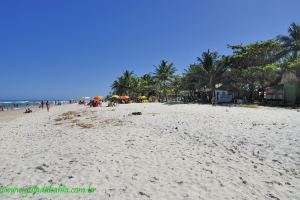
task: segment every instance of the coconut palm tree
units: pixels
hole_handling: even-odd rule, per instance
[[[112,87],[112,88],[117,94],[122,95],[131,95],[133,92],[134,87],[135,83],[135,78],[136,78],[133,72],[128,70],[127,70],[121,75],[123,76],[118,77],[118,79],[113,82]]]
[[[124,89],[121,82],[122,82],[121,77],[118,78],[118,79],[114,81],[111,87],[113,91],[113,93],[119,94],[123,94],[124,93]]]
[[[198,66],[197,64],[196,64],[198,72],[197,73],[199,80],[203,80],[206,84],[206,85],[211,91],[212,96],[214,96],[214,92],[215,90],[216,84],[221,83],[223,75],[229,67],[230,66],[230,62],[229,62],[227,57],[223,57],[221,58],[219,57],[217,52],[215,52],[208,50],[209,51],[205,52],[199,57],[197,59],[199,62]]]
[[[173,80],[171,84],[172,88],[177,100],[178,100],[178,96],[182,87],[182,77],[179,75],[175,75]]]
[[[153,76],[152,77],[149,73],[147,74],[146,74],[141,77],[140,76],[141,86],[140,84],[141,95],[145,95],[147,96],[154,95],[156,94],[155,87],[155,80]]]
[[[123,76],[122,74],[123,80],[125,82],[123,82],[126,89],[126,93],[125,95],[133,96],[132,95],[134,94],[135,90],[136,89],[138,84],[139,84],[137,79],[136,76],[135,76],[133,71],[126,70],[123,74]]]
[[[276,38],[282,43],[284,49],[282,55],[292,54],[292,59],[295,59],[298,55],[299,57],[300,47],[300,25],[294,22],[290,25],[290,26],[288,30],[289,35],[287,36],[283,36],[281,35]]]
[[[160,63],[160,65],[156,67],[155,65],[155,78],[160,82],[162,90],[163,90],[163,95],[164,99],[166,99],[166,95],[167,85],[172,79],[176,70],[174,66],[173,68],[173,63],[168,63],[168,61],[166,60],[162,60]]]
[[[199,65],[193,64],[191,64],[188,69],[185,69],[185,73],[183,74],[182,81],[182,89],[187,90],[191,93],[190,94],[194,95],[196,91],[201,89],[205,84],[204,80],[200,79],[199,78],[198,71],[199,73]]]

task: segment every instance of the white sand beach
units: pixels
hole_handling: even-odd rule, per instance
[[[27,108],[29,108],[34,112],[39,110],[40,109],[36,106],[28,106],[30,107],[25,107],[14,110],[5,111],[1,111],[0,114],[0,123],[3,122],[8,122],[20,117],[26,114],[23,113],[25,112]]]
[[[300,111],[276,108],[249,108],[213,106],[207,105],[167,105],[156,103],[148,104],[138,104],[120,105],[115,108],[102,107],[98,108],[91,108],[73,104],[52,108],[48,114],[45,110],[31,113],[7,122],[0,122],[0,187],[21,187],[65,184],[68,187],[86,187],[90,185],[97,189],[94,193],[70,194],[29,194],[27,199],[43,200],[48,199],[157,199],[216,200],[235,199],[239,200],[266,199],[282,200],[291,199],[300,199]],[[22,199],[21,194],[12,194],[2,193],[0,199],[4,200],[13,199]],[[131,115],[132,112],[142,112],[142,115]]]

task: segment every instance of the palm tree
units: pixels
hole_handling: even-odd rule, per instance
[[[118,78],[118,79],[114,81],[111,87],[113,89],[113,93],[119,94],[123,94],[124,89],[121,82],[122,82],[121,79],[121,77]]]
[[[182,87],[182,77],[179,75],[175,75],[174,79],[171,84],[172,86],[173,91],[176,96],[177,101],[178,100],[178,96]]]
[[[133,72],[131,71],[126,70],[122,75],[123,76],[118,77],[118,79],[113,82],[112,87],[113,91],[120,95],[129,95],[133,94],[133,90],[136,88],[134,86],[135,82],[135,78],[136,78]]]
[[[290,26],[288,30],[289,35],[287,36],[278,36],[277,38],[282,44],[284,49],[282,55],[292,54],[292,59],[295,59],[298,55],[300,51],[300,25],[294,22],[290,25]]]
[[[161,85],[163,92],[163,96],[165,100],[166,98],[166,93],[167,85],[172,79],[176,70],[174,66],[173,68],[173,63],[168,63],[168,61],[166,60],[162,60],[160,63],[160,65],[156,67],[155,65],[155,73],[154,73],[156,78],[161,84]]]
[[[199,65],[193,64],[191,65],[190,65],[188,69],[185,69],[185,73],[183,74],[182,81],[182,89],[187,90],[193,95],[194,95],[197,90],[199,90],[205,85],[203,80],[200,79],[198,74],[199,70]]]
[[[229,67],[230,65],[228,61],[228,58],[223,56],[220,60],[217,52],[211,52],[209,49],[208,51],[203,53],[202,56],[197,58],[197,60],[201,63],[199,64],[198,65],[198,77],[200,80],[204,80],[207,86],[211,91],[212,96],[214,96],[214,92],[215,90],[216,84],[221,83],[223,75]]]
[[[130,97],[133,93],[135,88],[136,82],[136,78],[133,72],[133,71],[126,70],[123,74],[122,76],[123,78],[123,84],[125,87],[125,91],[126,91],[125,95],[130,95]]]
[[[139,96],[142,92],[142,82],[140,77],[138,77],[134,76],[131,80],[131,88],[129,93],[128,93],[130,97],[134,99],[135,98]]]
[[[147,96],[154,95],[156,94],[155,87],[155,82],[154,77],[149,74],[144,74],[140,79],[141,83],[140,88],[141,91],[141,95],[145,95]]]

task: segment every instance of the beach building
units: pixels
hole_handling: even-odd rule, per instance
[[[266,102],[272,104],[276,104],[291,105],[300,104],[300,67],[296,68],[296,73],[290,72],[285,72],[282,76],[279,82],[275,85],[271,87],[266,88],[265,93],[265,98]]]
[[[214,92],[214,96],[216,97],[218,103],[232,103],[233,101],[234,96],[233,91],[220,89],[216,89]]]
[[[218,103],[233,103],[236,96],[238,96],[237,91],[236,93],[234,89],[231,85],[225,84],[227,85],[221,84],[217,84],[213,94],[216,98]]]

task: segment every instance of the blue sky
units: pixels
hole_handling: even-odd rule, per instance
[[[293,21],[300,22],[300,0],[170,0],[34,0],[18,0],[0,0],[0,99],[54,99],[77,98],[81,96],[106,95],[110,90],[111,83],[126,69],[132,70],[139,75],[153,71],[153,65],[157,65],[161,59],[167,59],[174,64],[180,74],[191,63],[195,62],[197,57],[205,50],[210,49],[218,51],[222,54],[230,54],[227,44],[247,43],[272,38],[280,34],[287,34],[288,27]]]

